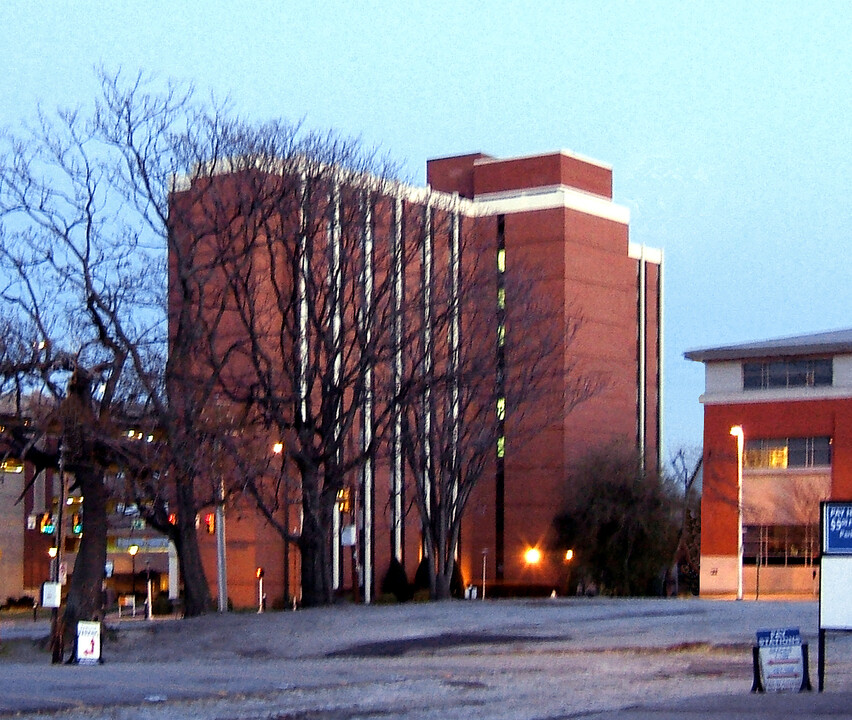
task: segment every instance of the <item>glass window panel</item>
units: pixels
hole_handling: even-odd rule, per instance
[[[812,385],[810,368],[812,367],[810,362],[806,360],[800,360],[796,361],[791,361],[787,363],[788,369],[788,386],[793,387],[803,387]]]
[[[743,362],[743,389],[750,389],[800,387],[829,386],[833,384],[832,358],[812,359],[781,360],[769,362]]]
[[[817,437],[813,439],[813,451],[812,464],[815,466],[829,466],[831,463],[831,442],[829,437]]]
[[[819,359],[813,361],[813,384],[816,386],[829,386],[833,384],[833,380],[832,359]]]
[[[793,467],[806,467],[808,464],[808,441],[804,438],[792,438],[788,440],[788,466]]]
[[[769,363],[768,372],[768,387],[772,388],[787,387],[787,374],[788,368],[786,362],[781,361],[779,362],[773,362]]]
[[[788,460],[787,440],[778,440],[756,439],[751,440],[746,439],[744,466],[750,468],[786,468]]]
[[[743,385],[744,389],[761,389],[763,386],[763,371],[763,363],[750,363],[743,363]]]

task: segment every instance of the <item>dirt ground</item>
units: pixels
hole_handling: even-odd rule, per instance
[[[103,648],[104,664],[96,667],[52,666],[35,627],[27,637],[22,623],[0,626],[0,716],[28,717],[54,712],[69,720],[111,718],[275,718],[281,720],[319,720],[396,717],[410,719],[479,717],[547,720],[574,717],[665,717],[665,711],[680,716],[689,706],[700,717],[731,717],[731,708],[743,703],[755,717],[779,717],[778,708],[816,717],[814,707],[852,695],[852,644],[847,637],[831,639],[828,683],[835,696],[788,696],[782,700],[751,695],[753,633],[762,628],[798,627],[814,649],[811,666],[815,681],[817,608],[816,602],[714,602],[699,600],[593,600],[573,599],[469,602],[366,607],[349,605],[296,612],[212,615],[194,619],[145,621],[108,619]],[[37,675],[41,685],[28,687]]]

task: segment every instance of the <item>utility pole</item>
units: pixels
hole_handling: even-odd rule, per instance
[[[220,475],[218,493],[218,500],[215,513],[215,523],[217,555],[218,612],[222,613],[227,612],[227,572],[226,549],[225,520],[225,493],[224,476]]]
[[[51,581],[58,584],[60,577],[60,567],[63,560],[63,515],[66,498],[64,471],[64,449],[63,440],[60,438],[59,451],[59,498],[55,528],[54,545],[56,549],[56,554],[51,567]],[[59,619],[59,613],[61,606],[61,586],[59,593],[60,606],[52,608],[51,615],[51,664],[58,664],[62,662],[64,649],[63,644],[63,633],[62,624]]]

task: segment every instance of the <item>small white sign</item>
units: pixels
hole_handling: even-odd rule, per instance
[[[59,563],[58,576],[59,574],[59,582],[61,586],[65,586],[67,584],[68,572],[68,566],[67,561],[63,561]]]
[[[341,545],[345,547],[351,547],[356,545],[357,537],[356,527],[354,524],[344,525],[341,531],[340,538]]]
[[[77,624],[77,661],[81,664],[97,664],[100,660],[101,636],[101,623],[94,621],[79,621]]]
[[[48,608],[59,608],[61,605],[61,585],[57,582],[45,582],[42,587],[42,606]]]
[[[761,680],[764,688],[767,692],[793,691],[798,693],[802,688],[804,671],[801,639],[798,628],[757,631]]]

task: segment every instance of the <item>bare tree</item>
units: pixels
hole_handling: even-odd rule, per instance
[[[674,592],[678,593],[681,576],[687,581],[690,591],[697,595],[700,560],[700,513],[702,469],[703,461],[700,447],[690,452],[684,448],[679,448],[672,457],[670,479],[674,501],[678,507],[678,520],[672,559],[670,565],[671,581],[674,586]]]
[[[205,238],[210,256],[216,258],[218,275],[207,285],[221,293],[214,305],[228,330],[196,349],[186,372],[215,378],[231,412],[240,415],[243,431],[232,454],[245,490],[284,540],[300,548],[302,602],[308,606],[333,600],[330,542],[333,512],[340,492],[374,459],[393,401],[379,380],[391,354],[393,259],[415,250],[403,244],[389,252],[394,202],[388,168],[354,142],[331,135],[299,135],[297,128],[273,123],[243,136],[240,150],[223,163],[220,175],[202,183],[195,180],[172,200],[183,219],[177,238]],[[300,504],[301,528],[292,529],[280,510],[291,502]],[[278,447],[274,472],[270,471],[273,444]],[[255,446],[255,459],[245,451]]]
[[[213,270],[211,260],[199,261],[196,243],[173,244],[176,217],[169,204],[176,177],[213,171],[220,156],[229,155],[238,124],[223,107],[196,102],[192,89],[169,85],[153,91],[154,83],[139,76],[128,80],[101,72],[102,91],[92,112],[59,111],[53,119],[41,114],[38,126],[16,137],[6,133],[0,167],[0,212],[6,224],[1,251],[7,280],[2,295],[4,316],[17,318],[26,333],[19,344],[39,349],[27,367],[8,365],[6,377],[26,391],[55,397],[64,435],[72,433],[75,440],[63,439],[67,467],[79,483],[90,483],[83,492],[86,530],[77,563],[66,615],[70,619],[89,616],[99,605],[107,522],[99,517],[105,467],[120,466],[145,519],[175,542],[183,573],[186,615],[207,612],[211,601],[194,533],[197,509],[215,500],[218,491],[204,465],[214,434],[231,432],[216,421],[213,381],[187,387],[183,360],[204,333],[213,334],[216,322],[189,303],[173,304],[177,314],[168,314],[167,289],[175,295],[197,295]],[[146,423],[158,439],[156,449],[133,447],[122,434],[123,426],[129,420]],[[85,600],[76,594],[78,581],[87,587]],[[77,396],[69,413],[59,410]],[[97,550],[88,554],[97,537]]]
[[[572,342],[583,321],[579,312],[557,313],[537,291],[530,272],[518,263],[508,275],[499,270],[494,237],[484,235],[474,220],[453,213],[452,201],[445,206],[428,210],[434,244],[424,249],[433,259],[421,258],[424,309],[410,317],[413,340],[412,354],[422,361],[411,367],[410,389],[404,397],[403,447],[412,473],[415,500],[420,519],[431,598],[442,599],[450,597],[463,518],[468,499],[483,475],[500,461],[506,441],[521,444],[553,419],[529,412],[538,407],[544,393],[564,392],[563,397],[549,399],[565,413],[599,392],[602,383],[590,373],[584,373],[570,355]],[[528,328],[537,327],[536,340],[531,343]],[[431,273],[430,264],[441,268]]]

